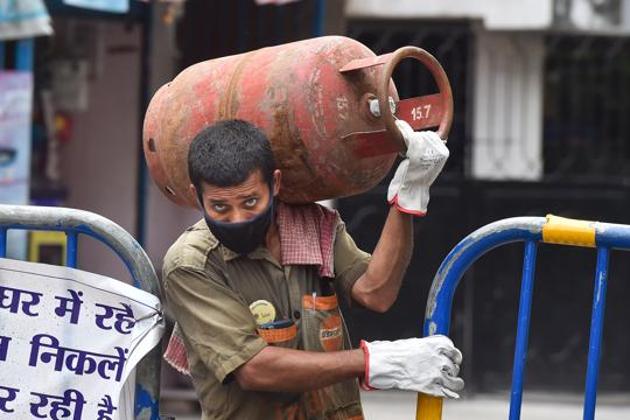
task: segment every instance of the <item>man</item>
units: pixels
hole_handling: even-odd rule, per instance
[[[263,133],[245,121],[233,120],[218,123],[200,132],[191,144],[188,161],[192,192],[198,197],[205,219],[188,229],[167,252],[162,270],[166,300],[181,329],[192,379],[203,409],[203,419],[363,419],[358,390],[358,381],[366,388],[414,390],[440,396],[457,397],[464,384],[458,376],[461,354],[446,337],[440,336],[392,341],[362,342],[360,349],[352,350],[337,304],[336,290],[350,302],[383,313],[394,303],[411,256],[413,244],[412,215],[425,214],[429,187],[442,169],[449,152],[435,133],[416,133],[405,123],[399,123],[408,145],[407,156],[400,165],[387,193],[391,208],[376,248],[371,256],[358,249],[336,213],[317,205],[291,206],[275,200],[280,188],[282,173],[276,168],[269,142]]]

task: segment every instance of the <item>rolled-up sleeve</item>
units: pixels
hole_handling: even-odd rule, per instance
[[[361,275],[366,271],[371,258],[370,254],[365,252],[358,248],[354,241],[347,231],[344,223],[340,221],[337,227],[334,249],[334,258],[335,280],[337,289],[341,292],[348,303],[352,302],[351,292],[354,285]]]
[[[213,279],[211,273],[204,272],[196,268],[180,266],[165,275],[164,288],[167,304],[178,322],[187,342],[209,370],[214,373],[217,379],[222,383],[235,370],[253,357],[266,346],[265,341],[257,334],[255,321],[247,306],[236,293]]]

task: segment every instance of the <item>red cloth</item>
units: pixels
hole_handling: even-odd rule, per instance
[[[337,212],[316,204],[298,205],[289,205],[279,202],[276,218],[281,246],[282,265],[319,265],[319,274],[323,277],[334,277],[334,246],[338,216]]]
[[[337,212],[314,203],[302,205],[290,205],[278,201],[276,216],[276,222],[280,238],[281,252],[281,264],[286,265],[315,265],[319,267],[319,273],[321,277],[334,277],[334,247],[338,217]],[[186,351],[178,324],[175,325],[163,358],[181,374],[190,375]]]

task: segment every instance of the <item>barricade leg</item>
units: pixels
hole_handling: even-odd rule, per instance
[[[536,241],[529,240],[525,244],[525,248],[520,297],[517,330],[513,368],[509,420],[519,420],[521,411],[523,386],[524,380],[524,370],[526,362],[529,330],[530,324],[532,298],[536,263],[537,247]]]
[[[7,229],[5,228],[1,228],[0,226],[0,258],[5,258],[6,256],[7,236]]]
[[[585,420],[594,420],[597,391],[597,385],[601,352],[601,347],[603,335],[603,326],[608,273],[609,253],[609,248],[602,247],[598,249],[593,302],[589,344],[585,391],[585,396],[583,418]]]
[[[442,411],[443,399],[441,398],[419,393],[418,396],[417,403],[416,420],[441,420],[442,416]]]
[[[66,246],[66,266],[74,268],[77,268],[77,263],[78,241],[78,234],[72,231],[68,231],[66,234],[67,241]]]

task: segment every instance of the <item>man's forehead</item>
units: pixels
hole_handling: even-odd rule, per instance
[[[218,200],[233,198],[242,198],[256,194],[262,194],[267,191],[268,187],[260,170],[256,170],[242,183],[234,186],[220,187],[202,181],[203,189],[203,194],[206,198]]]

